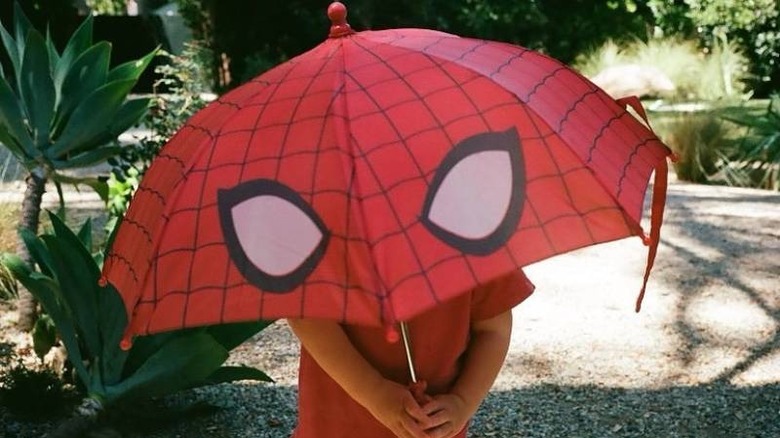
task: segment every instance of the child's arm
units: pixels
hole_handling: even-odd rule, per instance
[[[432,438],[448,438],[460,432],[476,411],[490,389],[503,364],[509,347],[512,325],[512,312],[508,311],[495,317],[474,323],[471,332],[471,339],[467,350],[463,368],[450,393],[434,396],[432,401],[423,406],[424,411],[431,416],[430,427],[426,430]]]
[[[429,438],[424,429],[433,426],[407,387],[384,378],[355,348],[339,324],[329,321],[309,319],[289,319],[288,323],[304,347],[322,369],[335,381],[358,403],[364,407],[379,421],[400,437],[409,438]]]

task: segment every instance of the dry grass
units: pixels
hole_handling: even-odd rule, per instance
[[[72,229],[78,229],[88,218],[93,220],[93,250],[100,248],[106,237],[105,224],[107,215],[104,209],[92,205],[85,207],[67,209],[66,222]],[[17,232],[19,220],[21,214],[19,205],[7,202],[0,202],[0,254],[7,253],[15,253],[17,249]],[[17,296],[18,286],[9,273],[0,265],[0,300]],[[44,211],[41,215],[40,233],[50,228],[50,222],[47,215]],[[51,208],[50,204],[44,207]]]
[[[91,219],[93,223],[93,243],[100,246],[107,236],[104,228],[107,218],[105,209],[91,203],[87,205],[78,204],[66,209],[66,224],[74,230],[79,229],[87,219]],[[16,252],[18,222],[21,216],[20,206],[10,203],[0,202],[0,254],[6,252]],[[50,222],[45,209],[54,207],[48,204],[43,206],[45,210],[41,212],[39,234],[50,228]]]
[[[18,206],[7,204],[0,204],[1,208],[0,209],[0,253],[7,252],[11,252],[15,251],[16,241],[16,231],[20,213]]]

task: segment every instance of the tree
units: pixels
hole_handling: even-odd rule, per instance
[[[515,0],[363,0],[346,2],[349,10],[348,21],[356,31],[406,27],[429,28],[468,37],[504,41],[543,51],[565,62],[572,61],[582,50],[600,45],[607,40],[646,35],[652,15],[645,2],[632,0],[593,1],[589,0],[538,0],[530,2],[519,2]],[[233,87],[266,69],[314,47],[326,38],[329,25],[326,13],[327,2],[311,0],[290,0],[280,7],[249,0],[175,0],[196,38],[203,40],[215,55],[212,66],[219,80],[214,89],[221,90]]]
[[[90,185],[105,197],[107,189],[105,183],[94,178],[73,178],[62,174],[64,170],[93,166],[117,154],[120,148],[114,143],[118,135],[137,122],[146,113],[149,99],[126,100],[128,95],[153,57],[154,52],[137,61],[130,61],[109,70],[111,46],[108,42],[92,43],[92,20],[89,16],[73,34],[63,51],[58,51],[49,34],[45,37],[35,28],[16,3],[14,13],[14,28],[12,34],[0,23],[0,35],[11,66],[10,72],[0,69],[0,143],[14,155],[27,171],[26,184],[19,227],[37,233],[42,198],[47,182],[53,181],[61,195],[61,183]],[[27,291],[20,294],[20,328],[31,330],[35,317],[35,302]],[[18,252],[24,260],[32,265],[32,259],[21,240],[18,245]]]
[[[758,95],[765,96],[775,90],[780,82],[780,3],[776,0],[746,0],[742,1],[724,0],[649,0],[648,4],[660,29],[669,34],[684,32],[699,39],[704,47],[710,49],[720,42],[724,41],[737,42],[751,61],[751,72],[754,78],[751,85]]]

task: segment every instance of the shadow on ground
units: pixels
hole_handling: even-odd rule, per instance
[[[680,296],[676,306],[675,325],[679,347],[677,360],[684,367],[695,362],[698,356],[710,350],[740,348],[744,352],[737,361],[712,378],[713,382],[727,383],[763,360],[780,352],[780,296],[777,292],[780,269],[780,216],[775,215],[780,209],[768,210],[757,206],[780,206],[780,195],[769,195],[753,191],[732,191],[726,200],[723,196],[692,196],[671,191],[669,201],[674,213],[667,220],[665,227],[675,229],[675,238],[663,241],[662,245],[672,253],[671,262],[665,266],[665,272],[672,270],[673,275],[661,275],[659,279]]]
[[[470,437],[535,438],[582,438],[639,437],[665,438],[678,437],[705,438],[775,438],[780,436],[780,384],[751,387],[738,387],[721,383],[685,387],[672,387],[660,389],[626,389],[585,386],[540,385],[490,393],[472,424]],[[215,413],[175,423],[157,430],[124,428],[125,437],[194,437],[225,438],[250,437],[287,438],[295,425],[295,388],[287,386],[231,385],[235,398],[201,394],[198,398],[219,408]],[[251,409],[236,411],[238,404],[251,404]],[[750,424],[748,433],[742,427]],[[264,399],[268,404],[255,402]]]
[[[710,384],[687,387],[672,387],[658,390],[605,388],[588,386],[566,387],[554,385],[537,386],[490,393],[474,422],[475,436],[517,437],[658,437],[692,437],[713,438],[758,437],[775,438],[780,436],[780,384],[752,387],[736,387],[726,384]],[[751,424],[749,434],[743,431],[742,424]]]

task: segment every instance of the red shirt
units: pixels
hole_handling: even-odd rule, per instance
[[[447,302],[409,321],[408,325],[413,358],[418,379],[426,381],[428,385],[426,393],[432,395],[448,392],[458,376],[469,339],[470,327],[472,322],[491,318],[511,309],[529,296],[535,287],[519,269],[516,274],[508,275]],[[380,423],[364,408],[356,402],[333,380],[319,366],[303,347],[302,347],[299,372],[299,404],[298,424],[292,438],[395,438],[394,434]],[[403,342],[387,343],[383,328],[344,325],[344,330],[356,349],[387,378],[405,385],[411,382]],[[457,437],[466,437],[465,428]]]

